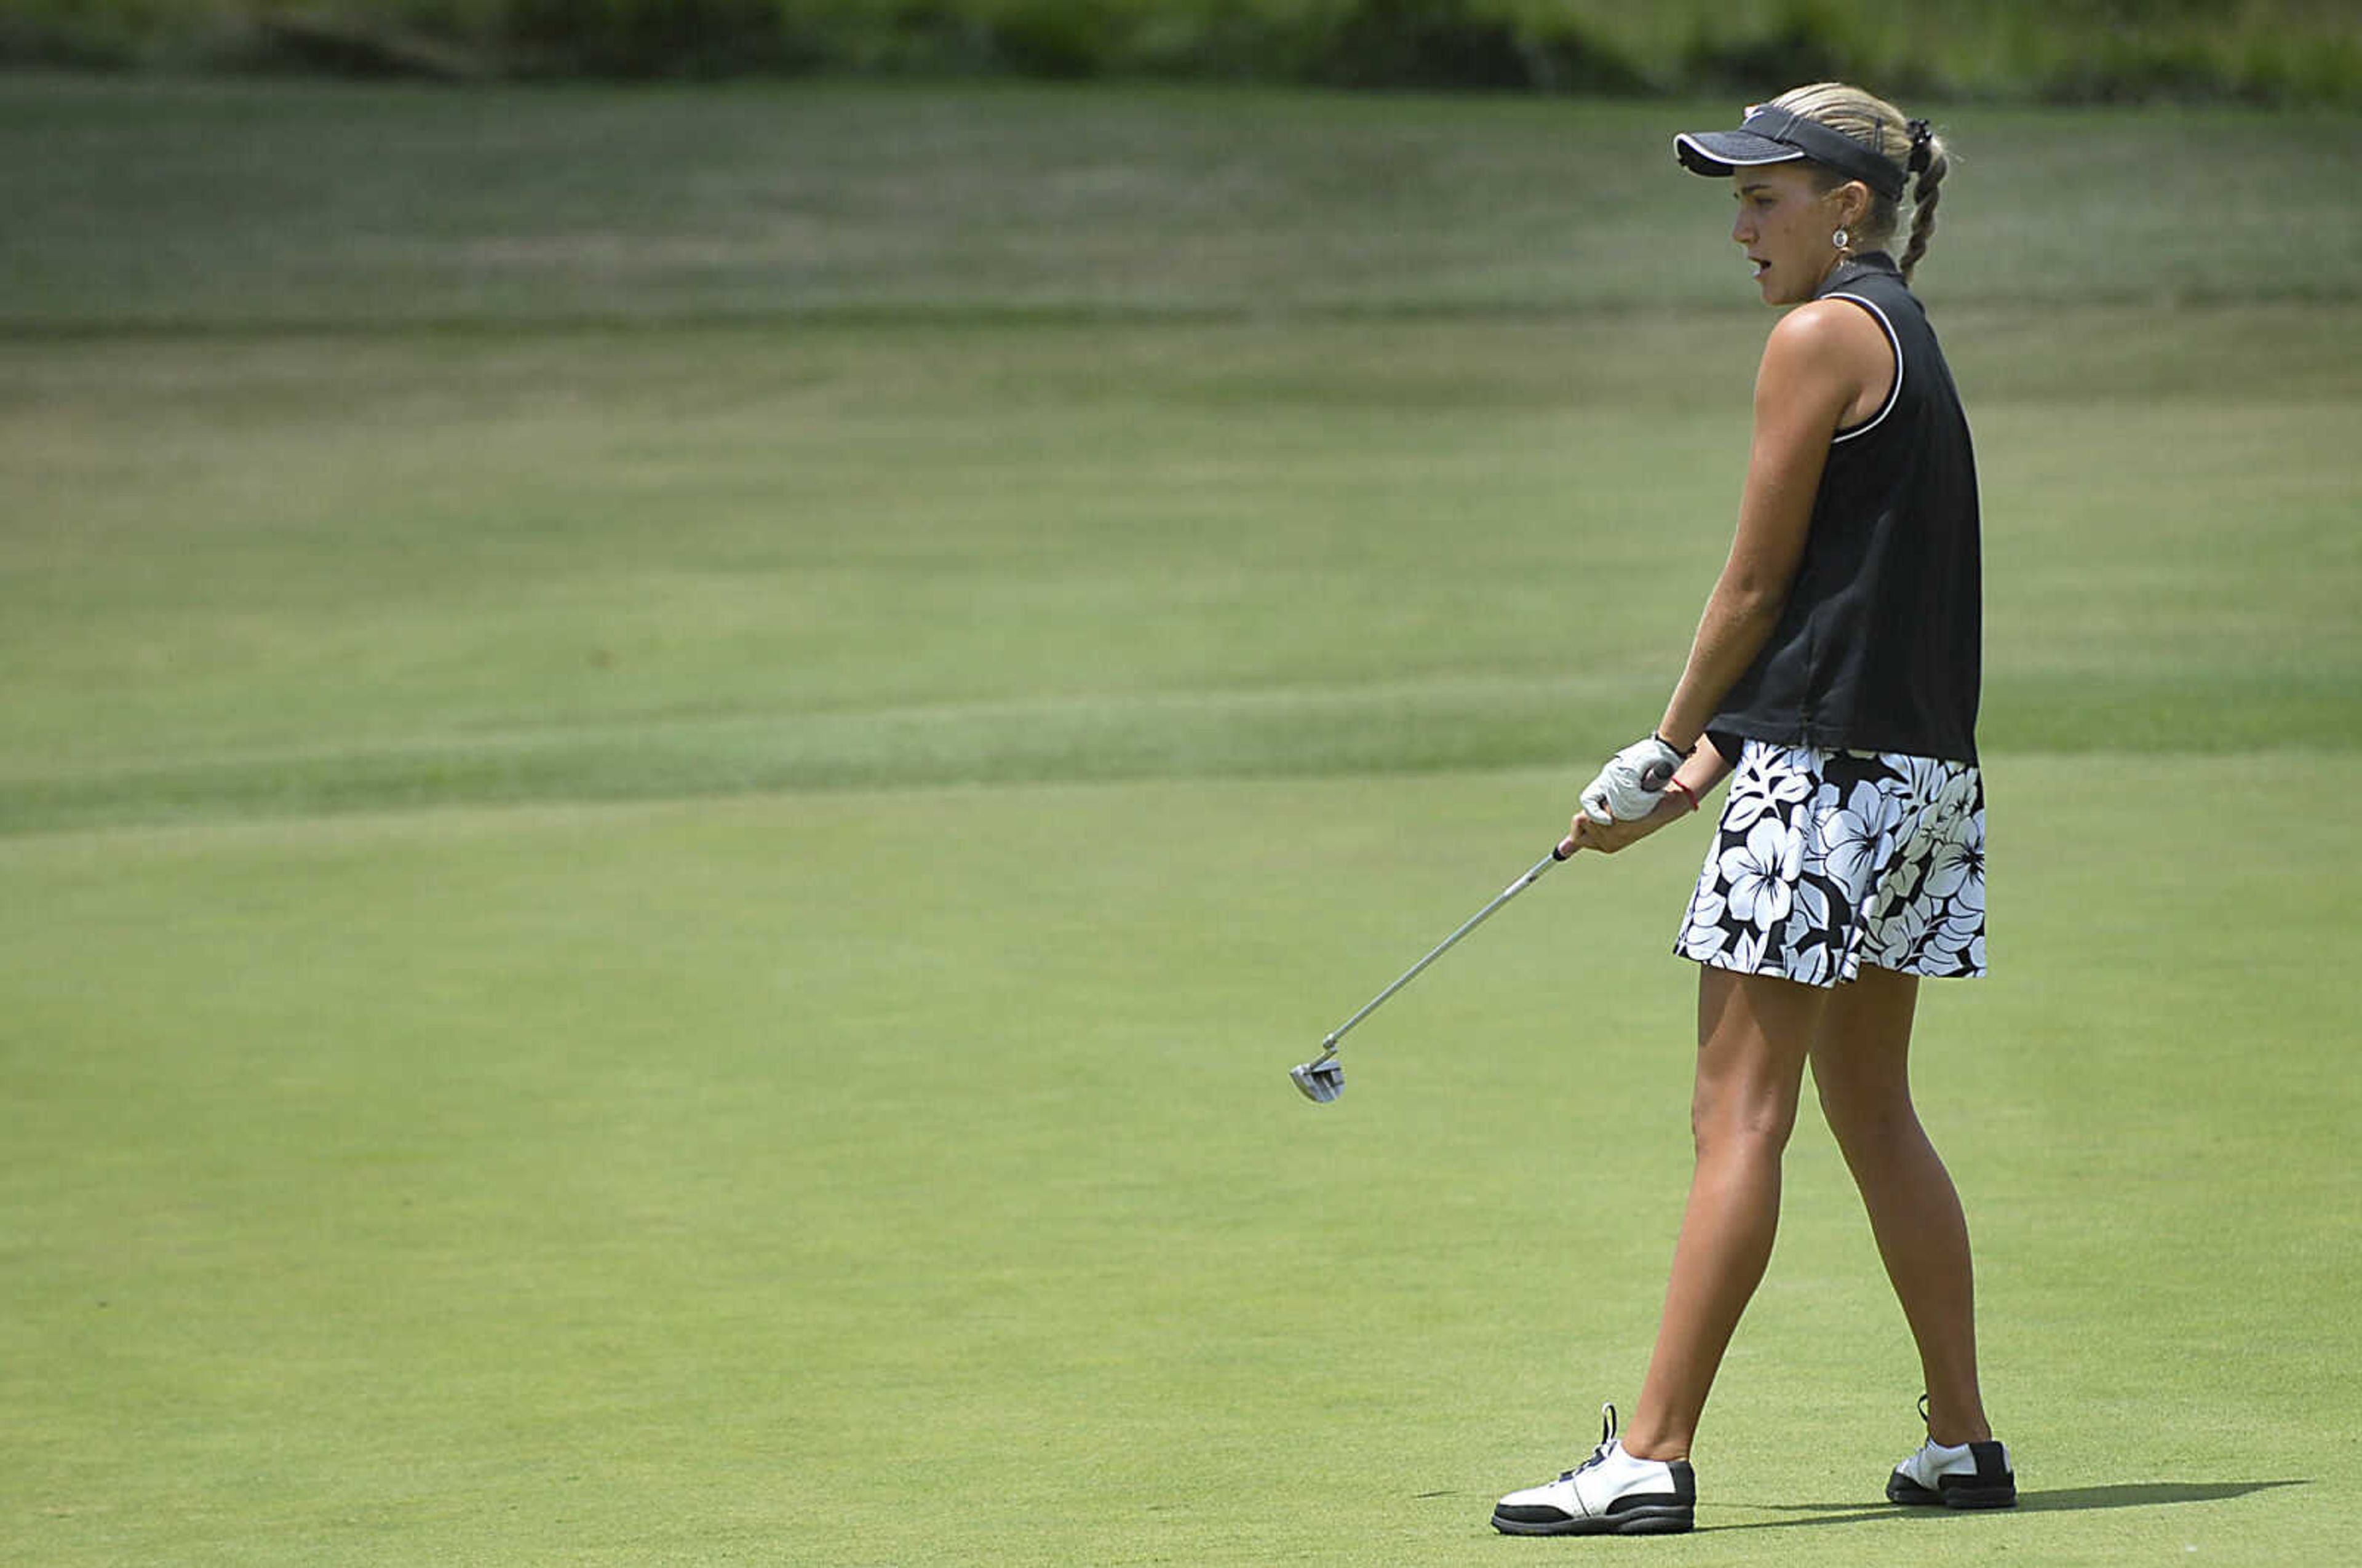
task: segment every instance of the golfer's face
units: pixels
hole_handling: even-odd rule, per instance
[[[1731,237],[1745,249],[1766,304],[1779,305],[1809,300],[1837,255],[1832,241],[1835,203],[1813,188],[1812,178],[1802,163],[1783,163],[1739,169],[1732,178],[1738,210]]]

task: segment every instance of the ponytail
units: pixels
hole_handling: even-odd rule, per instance
[[[1915,177],[1909,240],[1898,265],[1903,278],[1908,284],[1917,263],[1925,258],[1935,227],[1941,184],[1948,171],[1948,156],[1944,144],[1926,120],[1913,120],[1907,125],[1913,139],[1907,166]]]

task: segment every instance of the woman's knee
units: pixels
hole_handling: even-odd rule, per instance
[[[1865,967],[1859,981],[1840,988],[1821,1021],[1811,1055],[1816,1096],[1826,1121],[1843,1147],[1874,1147],[1919,1135],[1909,1084],[1909,1058],[1916,979]]]
[[[1784,1148],[1796,1119],[1804,1066],[1816,1032],[1824,994],[1781,978],[1727,974],[1707,968],[1701,978],[1699,1053],[1691,1118],[1694,1147],[1700,1155],[1741,1146],[1767,1149],[1774,1154]]]
[[[1816,1070],[1816,1087],[1823,1115],[1849,1167],[1861,1179],[1919,1163],[1930,1147],[1906,1084],[1903,1079],[1882,1079],[1862,1082],[1821,1080]]]
[[[1826,1080],[1816,1075],[1816,1094],[1824,1119],[1842,1149],[1887,1147],[1918,1135],[1919,1122],[1906,1086]]]
[[[1783,1084],[1775,1077],[1758,1077],[1739,1082],[1708,1081],[1702,1077],[1694,1095],[1691,1120],[1694,1152],[1700,1155],[1749,1146],[1776,1154],[1785,1149],[1797,1118],[1800,1086],[1794,1082]]]

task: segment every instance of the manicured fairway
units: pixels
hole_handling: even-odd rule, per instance
[[[1462,1563],[1603,1550],[1491,1536],[1491,1497],[1574,1462],[1640,1374],[1684,1178],[1689,969],[1666,953],[1699,834],[1561,868],[1352,1037],[1346,1099],[1313,1109],[1285,1080],[1321,1035],[1540,853],[1596,757],[1654,716],[1727,536],[1760,337],[1714,187],[1566,158],[1565,133],[1657,150],[1678,110],[1181,93],[334,94],[246,84],[138,94],[45,82],[0,97],[11,285],[0,303],[0,1561],[76,1563]],[[1782,1243],[1700,1444],[1700,1534],[1606,1551],[1689,1563],[2345,1563],[2362,1531],[2362,1492],[2343,1458],[2362,1411],[2362,1083],[2351,1067],[2362,686],[2362,251],[2316,183],[2362,140],[2351,120],[1999,116],[1926,275],[1977,425],[1987,507],[1993,978],[1929,991],[1917,1077],[1977,1229],[1992,1403],[2018,1454],[2025,1507],[2002,1518],[1897,1516],[1878,1487],[1916,1434],[1909,1347],[1827,1133],[1799,1132]],[[2132,146],[2195,128],[2187,154],[2270,171],[2213,228],[2119,179]],[[2121,273],[2060,271],[2083,221],[2128,248]],[[1407,191],[1315,177],[1348,153],[1408,170]],[[2295,235],[2286,276],[2254,289],[2251,262]],[[1145,191],[1207,202],[1161,232]]]
[[[1521,772],[1393,781],[1065,787],[424,815],[17,839],[6,848],[12,1140],[8,1536],[41,1562],[1460,1562],[1499,1551],[1482,1529],[1490,1494],[1579,1452],[1597,1398],[1629,1397],[1679,1198],[1685,975],[1662,946],[1692,849],[1566,868],[1354,1038],[1348,1098],[1316,1111],[1281,1077],[1349,1004],[1522,862],[1563,780]],[[2362,855],[2354,822],[2268,818],[2230,865],[2147,855],[2181,815],[2156,791],[2235,792],[2242,763],[2002,762],[1996,979],[1930,1004],[1920,1077],[1978,1219],[1994,1399],[2020,1442],[2029,1510],[2014,1519],[1888,1518],[1875,1485],[1912,1436],[1908,1351],[1825,1133],[1799,1137],[1782,1253],[1718,1395],[1694,1562],[2123,1561],[2337,1562],[2357,1507],[2335,1457],[2353,1408],[2353,1078],[2324,1069],[2351,988],[2298,947],[2349,920],[2323,865]],[[2334,792],[2336,764],[2281,765],[2291,792]],[[2254,913],[2219,940],[2201,911]]]

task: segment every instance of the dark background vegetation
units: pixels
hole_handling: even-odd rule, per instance
[[[1877,6],[1817,0],[13,0],[0,17],[0,65],[106,70],[268,71],[467,79],[690,78],[799,74],[1239,80],[1341,86],[1633,94],[1734,90],[1838,75],[1872,83],[1897,95],[2073,103],[2225,101],[2362,105],[2362,10],[2346,0],[1971,0]]]

